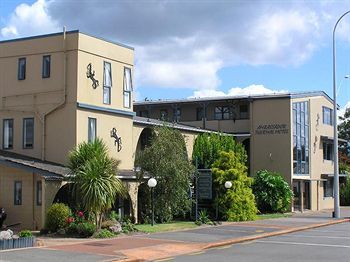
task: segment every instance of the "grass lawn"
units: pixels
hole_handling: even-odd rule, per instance
[[[153,226],[152,226],[149,224],[143,224],[135,225],[135,226],[139,231],[147,233],[163,232],[168,231],[178,230],[185,229],[189,229],[198,227],[194,222],[188,221],[173,221],[175,222],[160,224],[156,224]]]
[[[257,220],[271,219],[276,218],[280,218],[289,217],[292,215],[289,213],[274,213],[270,214],[261,214],[257,216]]]

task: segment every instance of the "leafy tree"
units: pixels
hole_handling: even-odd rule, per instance
[[[150,140],[150,145],[146,147],[143,151],[138,154],[136,161],[141,168],[143,172],[146,172],[157,180],[157,185],[154,189],[155,219],[159,222],[166,222],[172,220],[174,216],[184,215],[189,211],[191,202],[188,197],[189,183],[194,170],[187,156],[184,138],[179,131],[164,126],[155,128],[152,136]],[[149,196],[145,196],[145,199],[149,199]]]
[[[344,116],[340,116],[339,118],[341,122],[338,126],[338,134],[339,138],[341,138],[347,141],[350,141],[350,108],[348,108],[345,113]],[[347,144],[341,143],[339,143],[339,148],[342,154],[348,154],[347,149]]]
[[[198,162],[198,168],[209,169],[211,168],[213,163],[218,159],[220,151],[233,151],[240,156],[241,160],[245,163],[247,161],[247,157],[245,153],[244,147],[240,143],[236,143],[233,137],[221,134],[214,134],[204,133],[197,137],[194,145],[192,158],[194,162],[196,158]]]
[[[253,190],[258,208],[260,212],[285,212],[289,210],[291,204],[292,196],[292,192],[289,185],[279,173],[271,172],[265,170],[261,170],[257,172],[253,185]]]
[[[244,161],[242,161],[242,156],[238,153],[232,151],[228,152],[221,151],[219,154],[219,158],[214,162],[212,170],[215,186],[222,189],[217,191],[219,192],[216,200],[218,204],[220,213],[227,219],[230,221],[239,221],[254,220],[256,216],[257,210],[255,204],[255,199],[251,189],[252,179],[247,176],[247,168]],[[232,182],[232,188],[225,190],[223,186],[227,180]]]
[[[100,229],[103,215],[106,211],[112,207],[117,195],[125,195],[125,189],[122,182],[116,177],[119,161],[113,159],[108,156],[108,149],[101,139],[97,139],[90,143],[83,142],[69,153],[68,167],[70,168],[72,173],[71,180],[73,183],[73,190],[78,199],[80,199],[85,210],[93,213],[95,217],[96,229]]]

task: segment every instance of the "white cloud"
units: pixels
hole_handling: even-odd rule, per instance
[[[221,91],[209,89],[205,90],[200,90],[194,91],[192,98],[195,97],[207,97],[228,96],[244,96],[257,95],[274,94],[281,93],[285,93],[289,92],[286,90],[274,90],[267,88],[262,85],[253,84],[246,87],[240,88],[242,87],[236,87],[232,88],[226,93],[225,93]]]
[[[17,6],[13,13],[10,16],[5,26],[1,30],[1,36],[6,39],[11,38],[27,36],[46,33],[54,32],[59,30],[58,24],[48,15],[47,6],[47,2],[44,0],[39,0],[34,3],[30,5],[24,3]]]
[[[339,110],[338,111],[338,116],[344,116],[345,113],[347,109],[350,110],[350,100],[344,107]]]

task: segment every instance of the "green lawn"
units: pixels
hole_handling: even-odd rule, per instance
[[[289,213],[274,213],[270,214],[261,214],[257,216],[257,220],[271,219],[276,218],[280,218],[289,217],[292,215]]]
[[[173,221],[175,222],[160,224],[156,224],[153,226],[152,226],[149,224],[143,224],[135,225],[135,226],[139,231],[147,233],[163,232],[168,231],[178,230],[185,229],[189,229],[198,227],[194,222],[188,221]]]

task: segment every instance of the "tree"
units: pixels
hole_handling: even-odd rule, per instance
[[[338,134],[339,138],[343,139],[347,141],[350,141],[350,108],[347,108],[346,112],[345,112],[344,116],[340,116],[339,119],[341,121],[339,125],[338,126]],[[341,153],[346,155],[349,153],[348,150],[348,145],[345,143],[339,143],[339,149]]]
[[[260,212],[285,212],[289,210],[291,204],[292,196],[292,192],[288,184],[284,179],[281,174],[265,170],[261,170],[256,173],[253,185],[253,191],[256,200],[257,206]]]
[[[143,151],[138,154],[137,159],[137,164],[141,167],[142,172],[146,172],[157,180],[157,185],[154,189],[155,209],[155,219],[159,222],[166,222],[172,220],[174,216],[184,215],[189,211],[191,202],[188,196],[189,185],[191,176],[195,170],[188,159],[184,139],[179,131],[163,126],[154,128],[153,135],[150,140],[150,145],[146,147]],[[149,194],[149,189],[147,193]]]
[[[90,143],[83,142],[69,153],[68,167],[70,168],[72,174],[71,178],[74,193],[81,202],[85,210],[93,213],[95,217],[96,228],[97,230],[101,228],[102,219],[105,212],[112,207],[117,195],[125,195],[125,189],[121,181],[116,177],[119,161],[113,159],[108,156],[108,149],[101,139],[97,139]]]
[[[196,158],[198,162],[198,168],[205,169],[210,169],[213,163],[218,159],[220,151],[224,151],[227,152],[231,150],[241,157],[241,160],[245,163],[247,159],[243,145],[239,143],[236,143],[233,137],[221,134],[210,133],[205,133],[199,135],[196,139],[193,150],[192,158],[194,162]]]
[[[218,160],[214,162],[212,170],[214,179],[215,186],[221,188],[216,200],[219,206],[219,210],[227,220],[232,221],[239,221],[254,220],[256,216],[257,210],[255,203],[255,199],[251,189],[252,179],[247,176],[247,167],[239,154],[232,151],[228,152],[220,151]],[[225,190],[223,187],[226,181],[232,181],[232,188]]]

